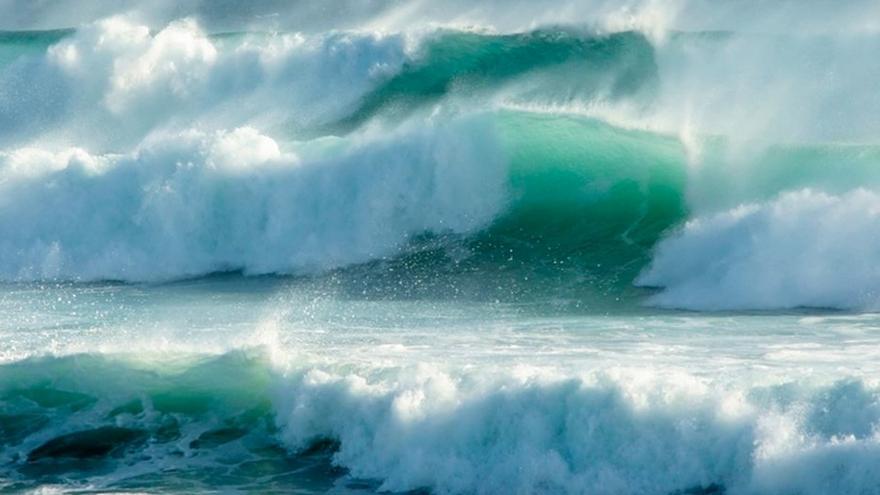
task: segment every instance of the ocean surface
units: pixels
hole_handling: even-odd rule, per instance
[[[757,495],[880,494],[880,20],[880,4],[873,1],[644,0],[256,1],[0,1],[0,493],[143,493]]]

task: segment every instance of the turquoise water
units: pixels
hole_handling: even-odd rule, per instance
[[[100,493],[773,494],[880,493],[880,385],[878,381],[880,261],[880,102],[876,97],[878,37],[870,22],[873,4],[854,2],[835,9],[691,2],[681,11],[635,1],[626,9],[541,1],[513,8],[487,0],[474,4],[337,6],[332,17],[303,5],[141,5],[129,13],[99,2],[78,10],[46,5],[0,11],[0,117],[0,491],[7,493]]]
[[[542,305],[351,297],[329,283],[274,278],[246,279],[233,275],[165,285],[119,285],[6,287],[3,303],[5,352],[1,378],[6,491],[47,486],[85,490],[341,492],[418,489],[453,490],[462,482],[481,490],[518,490],[537,482],[554,492],[587,477],[614,476],[613,483],[641,491],[724,486],[737,490],[812,489],[796,472],[808,469],[831,484],[838,469],[846,469],[848,483],[870,483],[872,468],[853,459],[872,453],[878,319],[873,315],[803,311],[786,314],[702,314],[636,309],[598,314]],[[509,469],[532,468],[511,478]]]

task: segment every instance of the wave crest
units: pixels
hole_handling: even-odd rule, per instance
[[[659,243],[650,268],[637,280],[639,284],[664,287],[664,291],[650,300],[663,306],[699,309],[733,309],[823,307],[862,309],[876,307],[880,290],[880,274],[876,269],[880,244],[875,233],[880,226],[880,194],[861,188],[838,196],[804,188],[800,191],[787,192],[768,202],[743,205],[722,213],[692,219],[675,235]]]
[[[399,132],[395,135],[346,143],[335,140],[317,144],[322,151],[303,149],[304,158],[280,149],[275,141],[251,128],[214,132],[192,131],[151,138],[129,155],[92,155],[78,149],[54,153],[27,148],[0,155],[0,216],[2,277],[7,280],[53,279],[80,280],[162,280],[236,269],[253,274],[324,270],[392,255],[412,236],[424,233],[467,233],[486,225],[504,205],[506,164],[493,142],[491,121],[477,117],[451,124]]]

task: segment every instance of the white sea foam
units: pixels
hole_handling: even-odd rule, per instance
[[[691,219],[679,232],[660,242],[650,268],[637,280],[640,284],[664,287],[663,292],[650,300],[662,306],[701,309],[791,308],[801,306],[865,309],[876,307],[880,293],[880,274],[877,269],[880,240],[876,234],[880,224],[880,196],[872,191],[860,189],[836,196],[807,189],[785,193],[774,200],[763,203],[745,204],[725,212]]]
[[[56,153],[28,148],[0,154],[0,253],[3,279],[159,280],[226,270],[242,270],[248,273],[286,273],[323,270],[392,255],[412,236],[424,233],[467,233],[486,225],[505,204],[506,163],[495,145],[491,121],[475,116],[452,123],[422,126],[380,137],[363,137],[327,144],[319,158],[300,159],[295,152],[281,150],[274,140],[247,126],[230,131],[203,132],[195,130],[151,137],[130,154],[93,155],[77,148]]]
[[[456,102],[456,81],[442,81],[451,97],[421,101],[429,118],[389,119],[382,138],[368,118],[344,140],[331,138],[302,142],[356,111],[363,97],[419,59],[423,33],[468,19],[487,29],[500,6],[492,1],[438,6],[420,2],[395,7],[379,5],[350,31],[208,35],[200,23],[208,22],[198,1],[179,11],[193,16],[154,24],[135,14],[119,14],[111,4],[97,10],[113,16],[87,23],[42,53],[29,53],[0,68],[0,207],[0,275],[5,279],[66,278],[167,279],[232,268],[257,273],[321,270],[393,255],[411,236],[430,231],[473,232],[491,223],[509,202],[504,157],[518,154],[518,149],[498,149],[489,117],[497,101],[483,95]],[[692,165],[685,192],[696,220],[684,230],[689,240],[707,220],[712,210],[745,201],[765,201],[768,193],[806,186],[838,195],[844,187],[877,188],[871,146],[853,147],[859,171],[842,179],[816,173],[818,160],[851,152],[827,152],[833,144],[871,141],[880,129],[880,106],[873,83],[880,75],[873,61],[880,38],[852,12],[872,12],[870,6],[849,5],[826,17],[804,11],[792,22],[805,28],[795,34],[780,22],[794,8],[786,4],[769,9],[761,20],[738,10],[743,22],[730,26],[712,17],[738,8],[727,4],[715,11],[703,5],[691,19],[679,9],[692,5],[634,1],[623,5],[599,1],[590,25],[602,32],[636,28],[651,39],[630,38],[641,62],[608,70],[635,73],[646,89],[615,98],[611,87],[585,94],[563,89],[523,108],[579,109],[599,119],[679,135]],[[656,303],[692,307],[786,307],[799,305],[870,306],[875,289],[870,270],[856,262],[842,263],[858,282],[847,285],[832,277],[808,278],[831,262],[779,255],[780,270],[743,266],[764,260],[758,254],[737,254],[744,264],[719,275],[711,258],[752,242],[756,250],[780,251],[751,240],[741,239],[721,247],[703,243],[708,252],[672,263],[664,253],[687,243],[674,239],[660,246],[654,266],[641,282],[668,287]],[[808,248],[848,259],[857,253],[844,238],[803,236]],[[767,149],[813,156],[808,174],[761,155]],[[535,80],[499,83],[499,99],[533,98]],[[671,33],[684,18],[694,21],[690,29],[733,29],[722,33]],[[525,30],[520,13],[507,9],[496,21]],[[597,75],[598,80],[627,80],[616,73]],[[560,13],[580,11],[576,4],[563,3]],[[561,69],[550,77],[579,79]],[[696,295],[688,287],[716,295]],[[872,239],[857,244],[870,250]],[[439,73],[447,69],[441,55]]]
[[[351,295],[345,274],[334,280],[220,277],[170,284],[51,284],[45,280],[162,281],[232,269],[250,274],[318,272],[398,255],[410,239],[426,232],[470,235],[492,224],[517,197],[509,186],[528,173],[510,175],[507,159],[533,156],[497,134],[497,99],[553,113],[575,109],[607,122],[680,136],[691,169],[655,186],[673,198],[662,210],[689,207],[691,219],[661,241],[638,283],[661,287],[651,304],[690,309],[790,308],[804,306],[875,309],[880,295],[880,182],[874,176],[880,105],[877,95],[880,4],[873,0],[782,2],[689,0],[471,1],[210,2],[199,0],[51,2],[0,0],[0,29],[78,27],[50,47],[3,58],[0,68],[0,281],[38,281],[0,289],[0,382],[4,413],[46,420],[2,439],[0,472],[28,478],[28,453],[60,435],[114,424],[155,432],[165,418],[180,426],[179,435],[133,448],[111,474],[82,472],[96,485],[185,465],[205,468],[212,481],[227,453],[251,455],[278,440],[294,454],[325,438],[339,442],[333,462],[392,491],[429,488],[433,493],[664,494],[719,488],[730,494],[880,494],[880,403],[877,316],[703,315],[660,312],[559,316],[552,304],[490,304],[440,300],[372,300]],[[575,24],[578,33],[640,32],[595,45],[626,57],[635,45],[640,91],[577,92],[582,75],[560,69],[549,76],[576,80],[543,94],[542,73],[498,84],[500,90],[456,102],[456,81],[441,80],[423,102],[425,111],[380,123],[369,121],[338,138],[324,128],[357,110],[361,99],[418,60],[421,34],[452,26],[474,33],[518,32],[556,24]],[[244,447],[235,439],[194,454],[193,440],[246,418],[270,403]],[[553,181],[578,180],[564,148],[536,168]],[[647,183],[613,182],[601,161],[586,189],[627,190]],[[44,407],[27,392],[71,394],[82,406]],[[154,398],[163,396],[197,401],[193,409],[156,408]],[[456,56],[453,41],[439,57],[441,69]],[[643,211],[633,228],[655,221],[654,211]],[[526,36],[490,42],[530,43]],[[543,31],[536,46],[556,39]],[[571,287],[593,283],[588,273]],[[594,75],[614,82],[622,73]],[[667,138],[670,157],[681,151]]]
[[[119,415],[116,424],[151,431],[161,426],[166,409],[136,395],[141,388],[155,387],[172,396],[212,398],[212,414],[173,412],[182,435],[150,445],[145,456],[131,455],[115,473],[93,479],[99,484],[164,468],[212,465],[218,458],[242,456],[242,450],[234,441],[194,454],[190,443],[261,400],[271,401],[277,438],[294,456],[322,439],[339,442],[332,462],[347,469],[349,477],[378,481],[380,490],[401,491],[428,488],[432,493],[657,494],[723,489],[725,493],[761,495],[796,492],[804,495],[874,493],[879,481],[874,464],[880,455],[880,404],[876,382],[858,377],[789,375],[790,380],[750,381],[746,375],[693,372],[662,366],[620,366],[603,369],[582,366],[576,374],[542,358],[457,367],[449,363],[421,364],[397,360],[356,364],[342,357],[358,350],[344,345],[328,352],[320,364],[309,363],[309,357],[297,353],[268,362],[253,350],[212,357],[201,354],[196,357],[151,354],[102,356],[94,354],[5,365],[0,388],[45,386],[47,380],[58,389],[100,399],[77,411],[60,410],[66,419],[29,435],[18,444],[0,449],[0,456],[15,464],[16,456],[62,434],[106,425],[108,410],[131,399],[144,401],[147,414]],[[168,454],[175,451],[187,453],[183,458]],[[252,435],[270,434],[260,429]]]
[[[35,143],[127,152],[152,131],[169,127],[184,129],[195,124],[202,128],[224,129],[245,126],[287,129],[286,134],[309,124],[330,122],[346,114],[363,94],[397,71],[405,59],[406,44],[403,36],[361,32],[323,34],[307,37],[298,34],[262,35],[243,35],[226,42],[208,37],[194,20],[185,19],[172,22],[154,34],[145,26],[125,17],[111,17],[83,27],[51,47],[42,55],[25,57],[8,66],[0,68],[0,124],[10,131],[0,135],[0,145],[10,146]]]
[[[427,487],[438,493],[666,494],[721,485],[727,493],[778,494],[872,493],[880,480],[872,466],[880,454],[880,440],[875,433],[880,417],[876,391],[855,380],[814,388],[788,384],[764,389],[728,387],[689,376],[655,370],[587,375],[583,378],[555,379],[532,373],[496,376],[449,373],[426,366],[368,375],[308,371],[280,387],[275,403],[285,443],[298,450],[318,438],[333,438],[341,443],[334,460],[357,476],[382,480],[381,489],[399,491]]]
[[[235,424],[253,407],[270,403],[275,429],[250,428],[250,446],[278,440],[291,451],[291,459],[320,439],[340,442],[333,462],[350,470],[350,476],[371,478],[390,491],[430,487],[434,493],[661,494],[716,485],[733,494],[824,493],[876,493],[880,402],[877,315],[826,315],[821,322],[796,315],[765,314],[748,316],[661,314],[528,317],[501,306],[438,301],[366,301],[341,298],[275,285],[278,280],[233,277],[166,285],[19,285],[7,288],[0,298],[0,336],[6,344],[0,356],[0,392],[50,388],[98,399],[82,409],[51,408],[56,421],[0,450],[5,470],[25,466],[21,456],[58,435],[113,424],[155,432],[170,414],[180,426],[181,436],[133,449],[106,478],[94,475],[96,485],[173,466],[180,470],[215,467],[218,459],[248,459],[236,441],[195,452],[189,444],[205,432]],[[212,405],[208,414],[152,404],[165,395]],[[147,412],[108,419],[108,412],[132,401],[142,401]],[[32,412],[32,403],[12,400],[6,406]]]

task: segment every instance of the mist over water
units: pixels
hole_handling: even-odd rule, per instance
[[[335,493],[808,494],[878,493],[878,304],[880,136],[880,9],[876,2],[628,1],[328,1],[0,2],[0,492],[84,491]]]

